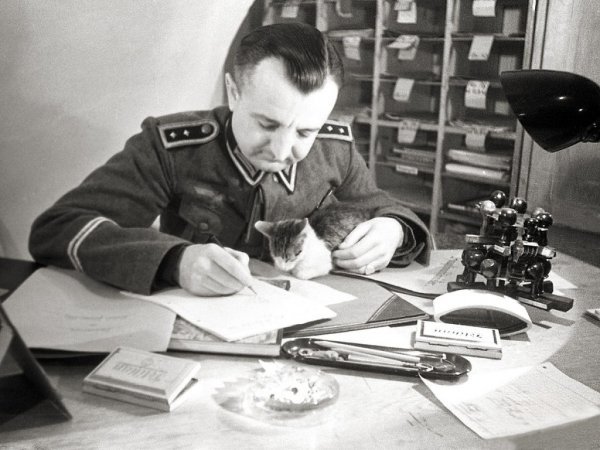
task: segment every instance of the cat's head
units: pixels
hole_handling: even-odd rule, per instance
[[[309,224],[307,219],[290,219],[274,222],[258,221],[254,224],[256,229],[268,238],[270,255],[276,267],[284,271],[289,271],[295,267],[298,262],[302,259],[306,241],[309,230]]]

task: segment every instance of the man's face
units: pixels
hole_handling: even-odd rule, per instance
[[[272,172],[283,170],[306,157],[320,129],[329,116],[336,101],[339,89],[336,83],[329,76],[322,87],[308,94],[301,93],[285,76],[285,68],[282,62],[274,58],[268,58],[261,61],[251,73],[247,74],[242,85],[236,84],[230,74],[226,75],[229,108],[233,111],[232,122],[233,132],[240,150],[256,169]]]

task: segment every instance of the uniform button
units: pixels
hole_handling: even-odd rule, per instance
[[[205,231],[209,229],[209,227],[208,223],[204,222],[203,222],[199,224],[199,227],[201,231]]]
[[[210,124],[206,123],[201,126],[201,133],[205,136],[207,136],[213,132],[213,126]]]
[[[279,182],[278,178],[276,174],[273,174],[273,181],[277,183]]]

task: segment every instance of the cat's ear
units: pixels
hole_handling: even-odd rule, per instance
[[[302,229],[305,230],[308,226],[309,228],[309,222],[307,218],[303,218],[305,219],[302,219]]]
[[[272,234],[273,223],[271,223],[263,221],[257,221],[254,226],[259,232],[268,237],[270,237]]]

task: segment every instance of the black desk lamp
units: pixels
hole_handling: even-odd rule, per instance
[[[525,130],[535,142],[548,152],[555,152],[580,142],[598,142],[600,138],[600,87],[592,81],[580,75],[566,72],[547,70],[502,71],[500,78],[504,93],[513,111]]]
[[[538,207],[528,214],[526,200],[518,197],[509,200],[502,191],[495,191],[480,207],[482,226],[478,235],[467,234],[461,259],[464,267],[463,273],[457,276],[456,281],[448,284],[448,293],[434,299],[434,319],[445,322],[467,324],[498,328],[503,337],[525,331],[532,325],[527,311],[514,300],[547,310],[554,309],[567,312],[572,306],[573,299],[553,294],[553,284],[547,278],[551,268],[550,260],[557,254],[548,244],[547,233],[553,221],[551,214]],[[513,111],[525,130],[535,142],[548,152],[555,152],[581,142],[598,142],[600,138],[600,87],[592,81],[582,76],[566,72],[543,70],[524,70],[501,72],[500,80],[507,99]]]

